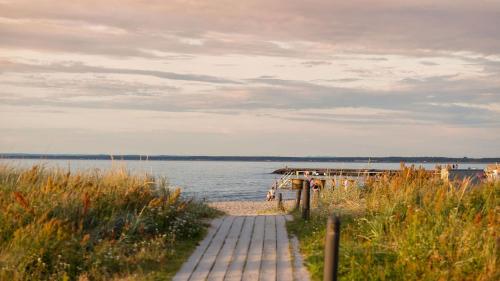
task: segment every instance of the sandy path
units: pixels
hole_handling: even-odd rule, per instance
[[[247,215],[272,214],[280,213],[277,208],[277,201],[221,201],[219,202],[213,202],[207,203],[212,207],[216,208],[230,215],[238,216]],[[283,201],[285,209],[290,210],[294,205],[294,200],[285,200]]]

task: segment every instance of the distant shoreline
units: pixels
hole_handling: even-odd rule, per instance
[[[384,157],[291,157],[269,156],[187,156],[165,155],[117,155],[95,154],[45,154],[11,153],[1,153],[0,159],[33,159],[56,160],[126,160],[171,161],[236,161],[259,162],[347,162],[357,163],[355,162],[365,163],[369,162],[374,163],[398,163],[402,162],[407,163],[496,163],[500,162],[500,157],[478,158],[474,158],[464,157],[460,158],[456,157],[402,157],[398,156]]]

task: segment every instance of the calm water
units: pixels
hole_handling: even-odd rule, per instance
[[[352,168],[398,169],[400,165],[399,163],[373,163],[369,165],[365,163],[345,163],[277,162],[234,162],[212,161],[129,161],[83,160],[0,160],[0,163],[8,163],[20,167],[28,167],[38,163],[50,167],[69,168],[73,171],[80,170],[98,169],[107,170],[112,168],[125,166],[132,173],[151,173],[156,176],[160,176],[168,178],[170,185],[181,187],[185,196],[192,196],[200,199],[205,198],[210,201],[247,200],[264,200],[268,189],[279,176],[270,173],[275,170],[286,166],[291,167]],[[460,164],[460,168],[471,168],[484,169],[486,164]],[[417,164],[430,169],[437,164]],[[284,199],[293,198],[293,194],[287,192]]]

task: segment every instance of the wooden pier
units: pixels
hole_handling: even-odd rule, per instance
[[[273,174],[293,174],[298,176],[302,176],[306,174],[306,173],[313,176],[350,176],[369,175],[373,175],[385,173],[396,173],[400,171],[399,169],[344,169],[332,168],[334,169],[328,168],[284,168],[273,171]],[[434,169],[432,172],[436,172]]]
[[[351,177],[371,175],[386,174],[393,174],[397,173],[401,171],[400,169],[349,169],[327,168],[282,168],[274,171],[273,170],[273,174],[283,174],[281,175],[289,174],[299,176],[304,176],[306,173],[310,176],[344,176]],[[484,174],[484,170],[478,169],[448,169],[444,168],[440,170],[434,169],[427,169],[426,172],[437,175],[441,174],[444,170],[448,171],[450,175],[454,175],[463,177],[470,176],[474,176],[479,173]]]
[[[273,174],[280,174],[281,178],[272,186],[279,189],[284,188],[301,189],[303,182],[306,178],[314,178],[321,187],[324,187],[326,183],[330,179],[334,179],[337,185],[339,180],[349,179],[355,181],[362,181],[366,178],[384,174],[388,175],[400,173],[401,169],[349,169],[327,168],[291,168],[287,167],[273,171]],[[498,171],[489,173],[481,169],[452,169],[448,167],[445,167],[440,169],[428,169],[424,171],[430,175],[438,176],[445,180],[462,180],[468,178],[474,183],[477,183],[485,179],[487,175],[491,178],[498,178]]]

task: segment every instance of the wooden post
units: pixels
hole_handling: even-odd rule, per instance
[[[292,180],[292,189],[295,190],[296,190],[296,200],[295,209],[299,209],[300,207],[302,192],[303,184],[304,180],[300,178],[295,178],[293,179]]]
[[[318,208],[319,203],[320,191],[321,190],[311,190],[312,194],[311,195],[311,202],[312,208]]]
[[[310,182],[309,180],[305,180],[303,184],[303,188],[302,212],[302,217],[304,220],[308,220],[309,219],[310,211]]]
[[[282,192],[278,193],[278,197],[277,206],[278,210],[279,210],[283,211],[284,209],[282,199],[282,193],[280,193]]]
[[[326,236],[324,258],[324,281],[337,281],[338,265],[339,246],[340,230],[340,218],[337,216],[330,216],[327,221]]]
[[[325,179],[321,179],[320,181],[321,183],[321,185],[320,188],[322,192],[325,187],[326,185],[326,180]]]
[[[296,194],[296,200],[295,209],[299,210],[300,208],[301,199],[302,193],[302,189],[297,189]]]

